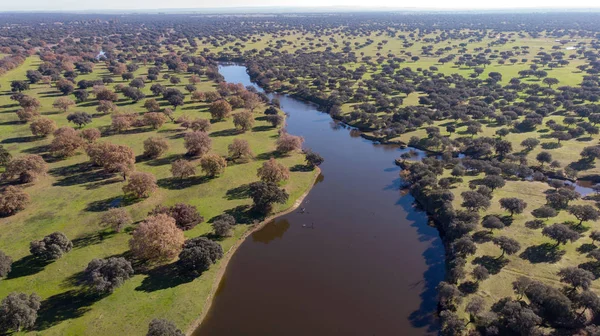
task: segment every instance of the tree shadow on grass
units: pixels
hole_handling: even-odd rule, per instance
[[[241,205],[234,208],[223,211],[223,212],[232,216],[236,219],[236,224],[251,224],[258,221],[258,222],[264,219],[264,216],[256,213],[252,209],[250,205]]]
[[[573,169],[579,171],[587,170],[592,169],[596,167],[594,161],[585,160],[583,159],[578,160],[578,161],[570,163],[568,166]]]
[[[23,153],[32,154],[41,154],[48,153],[50,150],[50,145],[42,145],[38,146],[25,149],[22,151]]]
[[[176,263],[173,263],[165,265],[159,266],[147,272],[147,275],[142,282],[141,285],[135,288],[136,291],[150,292],[175,287],[179,285],[193,281],[196,277],[192,275],[182,275]]]
[[[214,137],[218,137],[233,136],[241,134],[242,133],[238,130],[234,128],[232,129],[227,129],[210,133],[210,136]]]
[[[559,261],[565,253],[565,251],[559,249],[556,245],[549,243],[545,243],[538,245],[534,246],[530,246],[518,256],[521,258],[527,260],[532,263],[555,263]]]
[[[110,178],[112,179],[108,179],[90,183],[85,186],[86,190],[92,190],[97,189],[103,186],[121,182],[124,180],[121,178]]]
[[[314,170],[315,169],[308,165],[299,164],[293,165],[290,169],[291,172],[309,172]]]
[[[19,125],[23,124],[23,122],[19,120],[11,120],[13,121],[8,121],[2,122],[1,121],[0,126],[10,126]]]
[[[170,164],[177,160],[182,158],[184,156],[180,155],[175,154],[167,156],[150,160],[147,161],[146,164],[153,167],[165,165]]]
[[[91,202],[86,206],[85,210],[91,212],[102,212],[107,210],[111,208],[120,207],[125,207],[136,203],[141,201],[142,199],[124,196],[115,196],[110,198]]]
[[[256,126],[252,128],[252,131],[255,132],[262,132],[267,131],[275,129],[274,128],[270,126],[263,125],[261,126]]]
[[[227,190],[225,198],[228,200],[235,200],[249,198],[250,196],[249,192],[250,188],[250,184],[244,184],[237,187]]]
[[[583,244],[576,249],[579,253],[586,254],[596,249],[597,248],[596,245],[590,243],[586,243],[584,244]]]
[[[97,244],[102,243],[104,240],[109,238],[116,234],[116,232],[111,230],[104,230],[90,233],[76,238],[72,240],[73,246],[75,249]]]
[[[20,137],[17,137],[4,139],[0,142],[3,143],[7,144],[12,143],[24,143],[31,142],[39,140],[39,137],[35,136],[24,136]]]
[[[77,174],[69,175],[57,181],[52,185],[57,186],[70,186],[91,183],[101,182],[106,183],[106,180],[113,180],[114,174],[105,172],[100,170],[94,170]],[[118,182],[118,180],[112,181],[106,184]]]
[[[8,274],[7,279],[12,279],[36,274],[44,269],[51,261],[42,260],[37,258],[32,255],[28,255],[12,263],[11,272]]]
[[[493,235],[489,230],[482,230],[472,234],[473,241],[479,244],[480,244],[492,241]]]
[[[596,278],[600,277],[600,262],[595,260],[593,261],[589,261],[578,265],[579,268],[589,271],[594,274]]]
[[[271,157],[276,158],[280,158],[285,156],[280,153],[281,152],[275,151],[271,151],[273,152],[267,152],[258,154],[255,158],[258,160],[269,160]]]
[[[461,283],[458,287],[460,291],[466,295],[475,293],[479,289],[479,285],[477,282],[471,281],[468,281]]]
[[[480,265],[486,268],[490,274],[496,274],[500,272],[502,268],[506,266],[509,262],[509,260],[505,258],[500,258],[489,256],[482,256],[474,259],[472,263],[476,265]]]
[[[157,184],[159,187],[171,190],[181,190],[190,187],[208,182],[211,178],[207,176],[191,176],[193,177],[183,178],[184,179],[174,177],[170,178],[164,178],[157,181]]]
[[[39,331],[45,330],[64,321],[80,317],[91,309],[90,306],[101,299],[108,294],[103,295],[81,289],[73,289],[50,297],[43,301],[41,305],[36,323],[35,329]]]

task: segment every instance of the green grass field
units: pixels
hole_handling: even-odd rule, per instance
[[[200,316],[220,265],[216,264],[198,278],[190,282],[184,282],[172,274],[160,270],[137,274],[111,295],[100,298],[91,295],[73,281],[92,259],[120,255],[127,252],[131,229],[121,233],[115,233],[99,226],[100,212],[121,198],[123,182],[119,177],[98,179],[98,169],[89,167],[87,155],[82,152],[72,157],[49,163],[49,173],[24,189],[31,195],[31,204],[23,211],[13,216],[0,219],[0,249],[12,257],[15,262],[10,277],[0,281],[0,298],[14,291],[30,293],[35,291],[44,300],[37,327],[30,333],[42,332],[48,335],[143,335],[151,319],[158,317],[172,320],[184,331]],[[226,211],[251,204],[251,200],[234,192],[239,187],[257,180],[256,170],[274,149],[278,131],[257,116],[254,131],[235,135],[232,119],[213,124],[210,132],[213,143],[213,152],[226,156],[228,144],[236,137],[248,140],[255,155],[260,158],[248,163],[228,166],[221,177],[212,180],[198,177],[183,185],[171,178],[170,163],[185,154],[182,134],[184,130],[177,125],[169,122],[157,131],[144,129],[102,137],[100,141],[129,145],[139,157],[143,151],[143,141],[150,136],[161,136],[168,140],[171,149],[156,160],[137,160],[136,170],[153,173],[160,187],[151,197],[126,207],[136,222],[142,221],[152,208],[159,204],[170,205],[180,202],[195,205],[206,221],[189,231],[184,233],[188,238],[209,234],[212,230],[208,220]],[[29,131],[29,125],[19,122],[15,112],[18,108],[10,98],[10,81],[24,78],[27,69],[36,69],[41,60],[33,55],[20,67],[0,77],[0,143],[15,156],[30,153],[43,154],[52,137],[45,139],[34,138]],[[62,258],[43,267],[36,266],[29,256],[29,242],[56,231],[61,231],[74,241],[75,248]],[[94,104],[82,103],[65,113],[60,113],[52,108],[52,102],[60,95],[55,89],[36,83],[26,94],[39,98],[42,104],[41,114],[56,121],[59,126],[69,126],[65,116],[73,110],[96,114]],[[289,202],[276,206],[276,212],[291,207],[295,200],[309,189],[314,179],[315,172],[291,172],[291,179],[282,185],[290,194]],[[206,104],[191,104],[186,96],[186,105],[176,110],[175,117],[185,115],[210,119]],[[237,225],[232,237],[219,241],[225,251],[229,250],[252,225]],[[304,163],[303,155],[297,153],[277,160],[289,167]],[[143,100],[138,103],[118,102],[119,110],[141,112]],[[109,115],[95,117],[87,127],[103,127],[111,124]],[[76,79],[91,78],[108,74],[103,64],[99,64],[91,75],[81,76]],[[200,91],[215,90],[212,82],[204,77],[202,83],[197,86]],[[179,75],[183,81],[178,87],[183,91],[187,75]],[[145,74],[147,69],[142,66],[135,75]],[[147,95],[151,95],[148,84],[144,90]]]
[[[591,261],[583,251],[593,246],[592,241],[588,236],[590,231],[600,229],[600,225],[597,221],[584,223],[582,237],[575,242],[562,245],[555,251],[551,253],[545,252],[545,244],[554,245],[554,241],[542,235],[540,229],[532,229],[525,226],[525,222],[536,219],[530,212],[546,204],[545,192],[551,189],[546,183],[527,181],[507,181],[505,186],[494,191],[490,208],[481,213],[482,217],[487,214],[492,214],[500,217],[509,216],[508,212],[500,208],[499,199],[506,197],[517,197],[526,201],[527,207],[522,214],[515,214],[511,224],[500,230],[494,230],[493,236],[505,236],[518,240],[522,249],[514,255],[505,255],[506,265],[495,273],[494,267],[490,267],[490,278],[480,282],[477,293],[468,295],[464,298],[462,307],[471,300],[473,295],[478,295],[485,299],[488,306],[502,298],[513,295],[512,282],[520,276],[525,276],[545,282],[557,287],[562,287],[557,273],[561,268],[568,266],[575,266]],[[502,254],[500,248],[491,242],[479,242],[477,246],[477,252],[473,255],[468,257],[465,269],[468,275],[482,260],[488,260],[487,265],[495,265],[500,261],[495,259]],[[454,209],[460,209],[462,200],[461,192],[469,190],[467,182],[484,177],[480,176],[464,176],[464,182],[458,184],[451,190],[455,196],[453,203]],[[561,211],[557,217],[546,220],[546,225],[568,221],[577,222],[576,218],[565,211]],[[578,200],[569,204],[594,204],[594,201]],[[594,282],[591,287],[595,291],[600,291],[600,284]],[[480,226],[473,232],[483,232],[489,230]],[[461,282],[473,279],[469,276]],[[450,176],[447,170],[445,175]],[[468,319],[468,314],[463,316]]]

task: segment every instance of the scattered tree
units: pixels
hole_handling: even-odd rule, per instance
[[[270,158],[269,160],[263,163],[262,167],[258,168],[257,175],[263,182],[279,183],[283,180],[289,179],[289,169],[283,165],[277,162],[274,158]]]
[[[127,184],[122,188],[125,194],[131,194],[137,198],[145,198],[149,197],[151,193],[157,189],[156,178],[151,173],[141,172],[132,173]]]
[[[139,225],[137,229],[133,232],[133,236],[129,242],[131,250],[136,257],[143,260],[160,261],[171,260],[180,253],[184,242],[184,237],[183,232],[176,225],[175,219],[165,214],[159,214],[154,216],[150,216],[143,222]]]

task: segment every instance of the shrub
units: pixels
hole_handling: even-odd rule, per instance
[[[0,278],[4,278],[5,277],[10,273],[12,264],[12,258],[6,255],[4,252],[0,251]]]
[[[162,319],[153,319],[150,323],[148,332],[145,336],[184,336],[184,333],[182,332],[170,321]]]
[[[112,208],[102,214],[100,222],[102,226],[109,227],[117,232],[121,232],[124,227],[132,223],[132,219],[130,215],[126,209],[122,208]]]

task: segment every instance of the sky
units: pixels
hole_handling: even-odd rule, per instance
[[[599,0],[497,0],[493,1],[477,0],[456,0],[452,1],[440,0],[401,1],[395,0],[325,0],[223,0],[215,1],[199,0],[104,0],[97,1],[83,0],[22,0],[18,1],[6,0],[0,0],[0,11],[44,11],[48,10],[57,11],[96,10],[126,10],[194,8],[256,7],[329,7],[336,6],[368,8],[415,8],[431,10],[440,9],[457,9],[461,10],[480,9],[546,8],[600,8]]]

